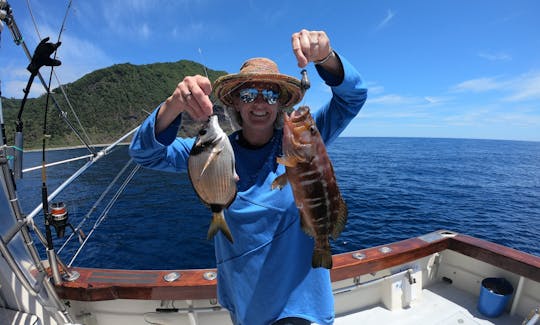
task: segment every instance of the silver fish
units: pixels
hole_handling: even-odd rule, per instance
[[[237,193],[237,184],[238,176],[235,170],[235,159],[233,150],[228,137],[219,125],[218,119],[218,115],[212,115],[199,132],[191,151],[188,160],[188,174],[195,191],[203,203],[210,207],[213,215],[211,224],[209,228],[207,238],[210,239],[220,230],[232,244],[233,240],[231,233],[224,216],[223,210],[229,207],[235,198]]]

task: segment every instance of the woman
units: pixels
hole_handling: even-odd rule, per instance
[[[189,114],[193,119],[203,121],[211,115],[213,105],[208,96],[213,92],[223,104],[236,110],[242,129],[229,136],[235,155],[237,173],[239,177],[237,197],[225,212],[227,223],[235,240],[231,244],[221,233],[214,237],[218,275],[218,296],[220,304],[229,309],[234,324],[332,324],[334,319],[333,300],[329,270],[311,267],[311,257],[315,241],[301,230],[299,217],[290,186],[272,192],[271,183],[285,168],[277,163],[275,158],[281,154],[282,131],[279,126],[283,109],[292,107],[304,97],[300,80],[280,73],[276,64],[269,59],[255,58],[245,62],[238,73],[218,78],[213,87],[207,78],[200,76],[189,76],[179,83],[171,96],[146,119],[134,137],[129,152],[137,162],[149,168],[184,173],[187,168],[187,159],[195,139],[176,138],[183,114]],[[349,62],[332,50],[326,32],[303,30],[292,35],[292,48],[300,67],[304,67],[310,62],[314,62],[319,75],[332,88],[333,98],[313,115],[321,135],[327,145],[339,135],[360,110],[366,99],[367,91],[357,71]]]

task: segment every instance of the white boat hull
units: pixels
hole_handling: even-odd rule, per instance
[[[520,324],[531,311],[540,306],[540,271],[531,278],[526,275],[539,265],[540,258],[470,237],[440,231],[425,236],[383,246],[334,256],[334,267],[332,274],[335,300],[336,324],[384,324],[388,323],[411,324]],[[182,276],[176,281],[164,286],[160,282],[139,286],[139,293],[129,291],[138,287],[117,281],[124,277],[140,278],[141,274],[154,273],[157,279],[170,271],[116,271],[111,278],[91,283],[91,287],[85,287],[84,277],[97,278],[91,269],[79,269],[83,280],[78,283],[67,283],[59,288],[59,296],[64,297],[78,295],[79,299],[68,299],[71,314],[83,324],[231,324],[227,311],[220,307],[215,298],[215,280],[193,280],[198,276],[214,270],[176,270]],[[482,315],[477,309],[481,281],[488,277],[504,277],[514,286],[514,294],[500,317],[490,318]],[[481,260],[506,260],[505,265],[494,265]],[[181,298],[187,292],[193,292],[193,287],[199,294],[192,294],[193,299]],[[480,254],[480,258],[466,255]],[[146,297],[137,299],[137,295]]]

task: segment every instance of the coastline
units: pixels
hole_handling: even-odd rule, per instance
[[[47,148],[46,151],[47,151],[70,150],[75,149],[87,148],[86,147],[85,145],[77,145],[73,146],[55,147]],[[107,147],[113,144],[114,143],[109,143],[107,144],[96,144],[91,147],[97,148],[100,148]],[[38,152],[43,150],[41,149],[30,149],[26,150],[23,150],[23,152]],[[131,143],[129,142],[122,142],[117,144],[117,146],[125,145],[129,145]]]

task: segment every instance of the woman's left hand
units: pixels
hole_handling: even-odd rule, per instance
[[[310,31],[303,29],[299,32],[292,34],[292,48],[298,62],[298,67],[303,68],[310,62],[320,61],[328,57],[331,53],[332,49],[330,45],[330,40],[324,31]]]

